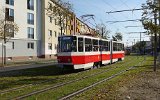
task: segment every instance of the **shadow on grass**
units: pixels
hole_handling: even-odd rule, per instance
[[[77,70],[67,69],[63,69],[59,67],[55,66],[44,66],[46,67],[33,68],[18,70],[13,71],[3,72],[0,73],[0,77],[11,77],[26,76],[32,77],[37,76],[48,76],[59,75],[70,74],[82,71],[83,70]]]
[[[45,66],[47,67],[33,68],[22,70],[18,70],[14,71],[4,72],[0,73],[0,77],[5,80],[1,80],[0,85],[0,90],[2,90],[10,88],[17,86],[20,86],[32,84],[38,84],[42,82],[50,81],[52,82],[48,84],[53,84],[58,82],[56,81],[59,81],[63,79],[62,77],[61,79],[57,76],[62,75],[67,75],[83,71],[81,70],[74,70],[66,69],[62,70],[62,69],[56,66]],[[53,76],[55,77],[52,77]]]

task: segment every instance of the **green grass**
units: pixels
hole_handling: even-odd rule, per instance
[[[147,57],[147,60],[139,66],[136,66],[136,68],[132,70],[128,71],[125,73],[121,75],[116,77],[109,81],[99,85],[91,89],[90,90],[83,93],[79,95],[74,97],[74,98],[71,99],[74,100],[85,100],[83,99],[88,100],[92,99],[96,100],[101,99],[105,100],[103,99],[107,100],[105,99],[110,100],[117,99],[119,98],[114,97],[118,94],[116,90],[117,88],[118,90],[120,83],[122,87],[124,83],[126,83],[135,78],[137,78],[136,76],[140,73],[147,70],[152,67],[153,61],[150,61],[154,59],[151,57]]]
[[[43,68],[36,68],[24,70],[8,72],[9,73],[1,73],[0,75],[3,76],[0,80],[1,81],[0,85],[0,89],[2,90],[11,88],[23,85],[39,82],[50,79],[57,78],[54,81],[38,85],[22,89],[23,90],[15,91],[5,94],[1,94],[0,97],[2,99],[9,99],[15,97],[19,95],[25,94],[35,90],[41,89],[46,87],[52,85],[59,83],[62,83],[67,81],[76,79],[88,75],[99,72],[100,71],[108,69],[109,67],[113,67],[124,65],[131,59],[136,59],[138,63],[138,60],[142,61],[143,58],[141,57],[138,59],[135,58],[138,58],[135,56],[129,56],[125,58],[125,61],[120,62],[113,64],[108,67],[100,67],[102,68],[76,73],[72,73],[64,74],[66,75],[61,74],[61,70],[55,66],[51,66]],[[77,82],[73,84],[67,85],[63,87],[55,89],[45,93],[36,95],[27,99],[30,99],[28,100],[37,98],[40,99],[48,99],[55,98],[55,99],[72,92],[76,90],[80,89],[106,77],[122,69],[123,67],[119,68],[117,68],[116,71],[106,73],[87,79]],[[5,75],[6,74],[8,75]]]
[[[71,84],[58,88],[54,90],[49,91],[41,94],[36,95],[32,97],[28,98],[28,100],[31,99],[38,99],[42,100],[45,99],[49,99],[54,98],[52,99],[57,99],[67,94],[72,93],[72,92],[83,88],[87,86],[103,79],[112,75],[113,74],[114,74],[120,71],[121,70],[126,68],[126,66],[122,67],[121,67],[109,72],[99,75],[98,75],[94,77],[90,78],[80,81],[79,81],[75,83]],[[138,61],[138,60],[142,61],[142,59],[140,60],[141,59],[136,59],[136,64]],[[135,62],[130,65],[130,66],[135,65]]]

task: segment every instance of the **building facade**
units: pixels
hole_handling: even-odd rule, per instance
[[[18,25],[19,29],[20,30],[16,33],[14,33],[14,35],[11,39],[7,40],[6,47],[6,56],[8,60],[11,60],[15,58],[18,59],[23,59],[23,58],[27,59],[31,59],[40,55],[40,51],[39,48],[40,44],[40,39],[41,33],[39,30],[39,26],[40,24],[38,20],[39,20],[38,12],[39,12],[38,10],[40,6],[38,6],[39,0],[1,0],[0,3],[0,8],[2,12],[3,14],[4,12],[4,16],[3,16],[6,21],[9,20],[13,21]],[[0,46],[0,50],[2,50],[2,43]],[[0,57],[2,57],[2,52],[0,52]],[[2,40],[0,41],[1,43],[2,41]],[[2,17],[1,19],[3,20]]]
[[[55,7],[56,3],[50,0],[0,0],[0,10],[5,12],[2,14],[6,20],[10,20],[14,22],[18,25],[19,29],[20,30],[16,33],[15,33],[13,37],[7,41],[6,46],[6,56],[8,60],[27,59],[31,59],[40,57],[41,58],[56,58],[58,41],[58,36],[65,35],[76,35],[80,34],[84,35],[90,33],[91,33],[92,28],[91,28],[86,24],[76,17],[76,15],[72,12],[68,12],[68,16],[67,14],[66,17],[63,21],[63,28],[59,25],[60,21],[58,16],[52,16],[48,15],[48,11],[46,10],[50,5],[50,4]],[[0,51],[2,51],[2,38],[0,41]],[[2,52],[0,52],[0,61],[2,58]],[[66,9],[62,7],[62,11]]]

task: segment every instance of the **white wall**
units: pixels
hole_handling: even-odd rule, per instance
[[[36,0],[34,0],[34,11],[30,10],[27,9],[27,0],[13,0],[15,1],[14,6],[15,7],[10,6],[8,7],[14,8],[14,16],[15,22],[19,27],[19,31],[20,32],[16,33],[15,38],[24,38],[24,39],[28,38],[27,33],[27,27],[33,27],[34,29],[34,39],[37,39],[36,32],[37,34],[36,27],[36,19],[35,21],[36,17]],[[34,15],[34,25],[31,25],[27,24],[27,13],[33,13]]]

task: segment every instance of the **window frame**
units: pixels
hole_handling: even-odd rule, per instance
[[[27,45],[28,49],[34,49],[34,42],[28,42],[28,47]]]
[[[48,50],[52,50],[53,48],[52,47],[52,43],[48,43]]]
[[[34,10],[34,0],[27,0],[27,9],[30,10]]]
[[[14,0],[6,0],[6,4],[14,6]]]
[[[31,27],[27,27],[27,32],[29,40],[30,39],[34,39],[34,28]]]
[[[31,25],[34,25],[34,14],[32,13],[27,13],[27,23]]]

